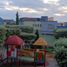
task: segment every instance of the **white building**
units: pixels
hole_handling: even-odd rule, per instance
[[[43,16],[40,18],[30,18],[28,17],[20,18],[19,26],[20,25],[26,26],[33,27],[35,31],[38,30],[40,34],[53,34],[54,29],[56,29],[58,24],[57,21],[53,21],[53,18],[50,18],[48,21],[48,16]]]
[[[20,18],[20,22],[19,25],[28,26],[33,27],[35,31],[36,30],[39,30],[40,32],[41,28],[41,21],[40,20],[42,19],[38,18]]]
[[[42,22],[41,33],[42,34],[54,34],[54,30],[56,29],[58,25],[57,21],[48,21],[46,22]]]

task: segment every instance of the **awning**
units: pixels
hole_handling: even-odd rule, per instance
[[[32,45],[39,46],[47,46],[47,42],[42,38],[40,38]]]
[[[5,44],[8,45],[13,45],[17,46],[24,45],[24,43],[23,39],[22,39],[19,37],[15,35],[11,35],[13,36],[10,36],[6,39]]]

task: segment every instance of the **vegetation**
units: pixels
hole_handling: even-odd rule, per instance
[[[35,33],[36,37],[34,41],[35,42],[39,37],[39,33],[37,29]]]
[[[67,38],[67,29],[56,29],[54,32],[56,33],[54,35],[56,39],[59,39],[60,37],[64,38],[63,37]]]
[[[21,28],[21,32],[29,33],[33,33],[33,28],[28,26],[24,26]]]
[[[20,30],[18,26],[19,25],[8,25],[4,26],[6,27],[6,36],[15,35],[20,35]]]
[[[24,26],[19,29],[21,29],[20,36],[27,44],[31,45],[32,43],[36,38],[36,34],[34,34],[34,29],[32,27],[26,26]]]
[[[35,34],[23,33],[21,34],[23,35],[19,35],[25,40],[32,40],[36,38],[36,35]]]
[[[0,43],[2,43],[4,41],[5,37],[5,28],[0,28]]]
[[[39,33],[37,29],[35,33],[37,37],[36,39],[40,38],[39,37]]]
[[[8,30],[7,29],[6,34],[7,37],[11,35],[18,35],[19,37],[20,31],[18,30]]]
[[[66,65],[67,61],[67,38],[62,38],[58,39],[55,43],[55,49],[54,47],[55,51],[55,57],[60,66],[61,67],[65,67],[66,66],[67,67],[67,63]]]
[[[19,25],[19,16],[17,11],[16,16],[16,25]]]

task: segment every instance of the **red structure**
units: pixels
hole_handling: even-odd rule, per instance
[[[41,51],[37,51],[35,50],[34,54],[35,58],[34,56],[35,67],[36,67],[37,64],[40,64],[38,65],[43,64],[44,66],[45,67],[46,65],[46,50],[45,49]]]
[[[6,41],[5,44],[8,45],[20,46],[24,44],[24,41],[19,37],[15,35],[11,35],[13,36],[9,36]]]
[[[5,44],[7,47],[7,54],[6,52],[7,56],[7,61],[8,61],[8,57],[9,58],[12,56],[13,59],[15,60],[18,56],[17,55],[17,51],[14,50],[18,48],[15,47],[22,46],[24,45],[24,43],[23,39],[22,39],[19,37],[15,35],[11,35],[13,36],[10,36],[6,39]],[[13,55],[13,57],[12,54],[12,52],[14,52]],[[10,46],[10,47],[9,48],[9,46]],[[12,64],[12,61],[11,62]],[[7,63],[8,63],[8,62],[7,62]]]

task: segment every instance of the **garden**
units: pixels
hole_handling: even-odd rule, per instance
[[[62,30],[59,29],[55,31],[55,34],[56,40],[54,44],[55,56],[56,59],[60,67],[67,67],[67,30],[66,29],[62,29]]]
[[[21,26],[20,28],[18,25],[13,25],[14,26],[6,25],[6,26],[2,26],[2,27],[0,27],[0,48],[2,50],[6,48],[6,52],[7,50],[12,50],[12,53],[15,48],[18,50],[18,54],[20,57],[19,57],[19,60],[21,57],[24,56],[24,58],[22,58],[23,60],[28,60],[31,61],[32,60],[33,61],[34,60],[34,54],[36,57],[39,57],[39,58],[44,56],[41,56],[41,53],[43,52],[43,50],[41,50],[42,49],[46,50],[47,54],[52,55],[54,59],[55,58],[58,64],[60,67],[67,67],[67,31],[66,30],[58,30],[58,29],[54,31],[54,35],[39,35],[39,33],[38,30],[34,31],[34,29],[32,27],[27,27],[25,26],[25,27],[23,27]],[[22,39],[23,43],[22,43],[23,45],[22,46],[17,46],[20,43],[21,44],[21,41],[16,43],[16,38],[20,40]],[[5,45],[5,43],[7,40],[10,40],[9,42],[9,44]],[[13,39],[12,40],[8,39],[8,38],[13,36]],[[41,51],[41,53],[39,53],[40,54],[40,56],[38,55],[38,51],[40,50]],[[1,53],[3,53],[0,51],[0,60],[2,57],[1,57]],[[35,52],[35,49],[40,49]],[[11,41],[12,41],[13,43],[11,43],[11,45],[9,45]],[[14,52],[12,56],[14,56],[15,53]],[[11,46],[11,45],[14,45],[14,46]],[[7,46],[7,45],[9,45],[9,46]],[[7,49],[7,47],[9,48]],[[11,49],[9,49],[11,47]],[[37,54],[35,55],[35,53]],[[20,50],[20,49],[22,49]],[[3,51],[3,52],[5,52]],[[13,40],[14,39],[14,40]],[[18,40],[17,41],[18,41]],[[17,45],[16,45],[17,44]],[[16,46],[15,45],[16,45]],[[11,52],[11,51],[10,51]],[[33,53],[33,54],[32,54]],[[25,58],[25,59],[24,59]],[[26,59],[27,58],[27,59]],[[37,58],[36,59],[37,59]]]

